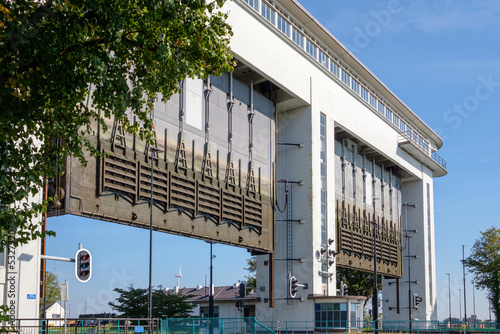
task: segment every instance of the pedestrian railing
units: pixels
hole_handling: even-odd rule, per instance
[[[376,330],[373,321],[348,321],[341,319],[322,319],[318,321],[280,321],[260,322],[250,316],[249,318],[188,318],[154,319],[150,322],[146,319],[114,318],[98,319],[66,319],[66,323],[63,319],[18,319],[13,321],[13,326],[6,325],[0,328],[0,332],[20,334],[275,334],[344,333],[364,333],[385,334],[393,333],[452,334],[487,334],[500,333],[500,322],[478,321],[474,322],[406,321],[394,321],[378,320]]]

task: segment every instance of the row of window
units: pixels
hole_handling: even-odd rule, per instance
[[[309,55],[338,78],[349,88],[370,105],[373,109],[377,111],[396,127],[401,131],[407,133],[411,139],[424,144],[420,145],[430,155],[430,145],[427,140],[410,126],[408,122],[390,108],[364,84],[344,66],[340,65],[339,61],[332,56],[333,53],[328,51],[323,47],[318,45],[314,38],[308,34],[286,14],[278,8],[272,3],[265,0],[244,0],[248,5],[263,16],[268,21],[301,48],[305,50]],[[261,5],[259,13],[259,1]]]
[[[320,156],[321,184],[321,245],[326,248],[327,240],[327,202],[326,193],[327,189],[326,182],[327,178],[326,171],[326,156],[327,152],[326,145],[326,115],[322,113],[320,115]],[[327,276],[323,274],[322,279],[322,283],[327,285]],[[322,263],[322,271],[326,271],[327,267],[326,263]]]

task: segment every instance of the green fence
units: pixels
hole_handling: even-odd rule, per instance
[[[191,318],[177,319],[174,318],[170,319],[161,320],[160,325],[162,334],[247,334],[265,334],[274,333],[273,331],[257,321],[255,318]]]

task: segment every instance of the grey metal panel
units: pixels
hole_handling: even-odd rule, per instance
[[[270,252],[274,250],[274,181],[271,167],[274,162],[274,143],[275,124],[273,103],[261,96],[255,97],[256,111],[254,118],[254,157],[253,168],[257,192],[248,192],[249,154],[249,124],[248,117],[249,87],[234,80],[234,86],[236,91],[233,112],[233,158],[236,186],[227,185],[229,142],[228,125],[229,121],[228,100],[229,76],[211,77],[212,89],[209,102],[209,129],[208,146],[211,159],[205,154],[206,132],[180,122],[180,101],[182,94],[176,94],[167,102],[158,101],[154,103],[154,119],[157,146],[162,150],[155,164],[154,193],[155,204],[153,208],[155,230],[225,243],[259,251]],[[129,134],[124,134],[126,144],[124,148],[112,144],[113,131],[119,127],[111,120],[107,120],[110,131],[99,134],[99,145],[105,156],[95,159],[89,157],[89,164],[85,169],[73,158],[67,168],[72,183],[68,186],[70,198],[68,207],[64,208],[65,212],[139,227],[149,227],[149,199],[151,160],[145,143]],[[187,170],[178,166],[179,157],[186,161]],[[208,175],[204,168],[211,165],[212,175]],[[97,143],[97,138],[90,139]]]

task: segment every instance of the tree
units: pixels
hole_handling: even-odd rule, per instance
[[[61,290],[57,275],[50,272],[46,272],[45,293],[45,306],[48,306],[54,302],[60,301],[61,297]],[[40,298],[40,315],[43,315],[44,299]]]
[[[497,322],[499,321],[500,311],[500,228],[493,227],[481,233],[482,237],[480,239],[476,240],[471,250],[470,256],[465,259],[465,265],[472,274],[473,272],[475,285],[479,288],[488,290],[488,297],[493,309]]]
[[[246,260],[248,265],[249,266],[243,269],[248,270],[249,274],[244,277],[247,279],[246,289],[252,290],[256,289],[256,278],[255,274],[257,269],[257,263],[256,258],[257,257],[253,256],[251,258]]]
[[[136,288],[130,285],[127,289],[116,288],[113,290],[121,295],[115,300],[117,301],[108,303],[113,309],[120,313],[120,317],[139,318],[148,318],[148,289]],[[152,291],[152,314],[153,318],[187,318],[194,307],[192,303],[185,301],[191,296],[182,296],[174,294],[166,294],[160,287]]]
[[[342,267],[337,267],[337,277],[344,283],[348,286],[349,294],[359,296],[364,296],[367,298],[364,303],[363,310],[367,302],[373,295],[374,281],[374,277],[373,273],[366,272]],[[381,275],[377,275],[377,285],[378,289],[382,290],[382,279]]]
[[[137,134],[142,138],[152,142],[152,123],[148,117],[154,99],[161,98],[164,102],[179,90],[179,83],[186,77],[205,77],[231,71],[233,67],[232,57],[228,49],[231,28],[225,21],[227,15],[220,10],[225,0],[46,0],[18,0],[0,2],[0,131],[0,247],[15,246],[46,235],[32,219],[46,211],[47,201],[31,202],[28,196],[38,194],[45,181],[64,171],[63,164],[67,156],[72,155],[85,164],[83,153],[85,149],[97,155],[96,148],[87,136],[92,133],[91,124],[98,121],[106,131],[105,118],[113,118],[123,124],[125,130]],[[132,123],[132,115],[136,116],[138,121]]]

